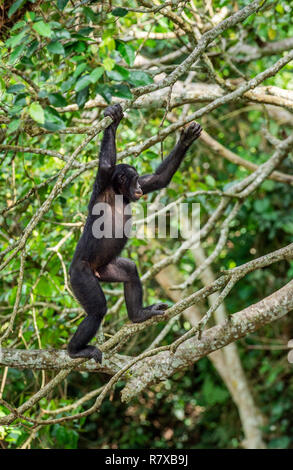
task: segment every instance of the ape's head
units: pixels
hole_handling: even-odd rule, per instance
[[[115,169],[112,176],[112,183],[114,190],[117,194],[121,194],[128,199],[132,201],[137,201],[143,194],[140,185],[138,181],[139,176],[135,168],[127,164],[120,164],[115,166]]]

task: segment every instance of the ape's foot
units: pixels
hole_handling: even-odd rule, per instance
[[[192,145],[190,144],[199,137],[202,131],[201,125],[195,122],[192,122],[189,126],[184,128],[181,132],[180,139],[182,143],[186,146]]]
[[[162,303],[157,303],[159,304],[154,304],[150,306],[146,307],[142,309],[132,318],[130,319],[135,323],[140,323],[145,321],[154,316],[160,315],[164,314],[166,309],[169,307],[168,304]]]
[[[120,104],[115,104],[117,105],[109,106],[105,109],[104,114],[105,117],[110,116],[113,120],[113,124],[117,127],[119,123],[123,117],[123,112],[122,108]]]
[[[73,359],[80,358],[84,358],[93,359],[98,363],[102,363],[102,352],[97,348],[95,346],[87,345],[85,348],[78,351],[73,350],[69,345],[68,349],[68,352],[69,356]]]

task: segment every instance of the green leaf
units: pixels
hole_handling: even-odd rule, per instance
[[[94,11],[90,9],[92,8],[87,7],[83,7],[83,12],[88,22],[91,21],[96,22],[97,18],[98,20],[99,15],[93,12]]]
[[[45,122],[43,126],[45,128],[48,130],[52,131],[56,131],[67,128],[64,122],[61,118],[58,112],[54,109],[48,106],[45,109]]]
[[[13,3],[11,7],[9,8],[8,13],[8,17],[10,18],[21,6],[25,4],[27,0],[17,0],[17,1]]]
[[[40,89],[40,91],[38,93],[38,98],[47,98],[48,96],[48,91],[45,89]]]
[[[277,33],[276,29],[272,28],[269,28],[267,32],[269,39],[272,41],[276,38],[277,34]]]
[[[85,28],[81,28],[78,32],[78,35],[73,36],[76,37],[84,38],[86,40],[90,39],[87,37],[93,30],[93,28],[89,27],[83,27]]]
[[[49,96],[48,97],[51,105],[58,107],[62,107],[67,105],[67,101],[65,99],[61,94],[55,93],[51,93],[47,95]]]
[[[122,57],[128,65],[132,66],[134,62],[135,58],[135,49],[129,44],[124,43],[119,41],[118,44],[117,48]]]
[[[33,54],[37,49],[39,45],[39,42],[36,40],[34,40],[29,46],[28,44],[26,55],[27,57],[31,57]]]
[[[63,45],[58,41],[51,41],[47,46],[48,51],[52,53],[60,55],[64,55],[65,53],[65,51]]]
[[[0,97],[3,97],[1,96],[5,93],[6,87],[5,82],[0,76]]]
[[[39,21],[33,25],[33,29],[40,35],[46,37],[51,37],[52,32],[51,28],[49,24],[42,22],[44,21]]]
[[[102,51],[103,55],[107,55],[107,53],[106,48],[107,48],[109,52],[115,50],[115,40],[110,36],[109,36],[105,38],[100,46],[100,50]]]
[[[76,67],[75,73],[74,71],[73,77],[76,78],[87,68],[87,64],[84,62],[80,64]]]
[[[206,184],[210,187],[214,187],[212,188],[216,187],[216,182],[213,176],[211,175],[207,175],[205,178]]]
[[[82,55],[75,55],[70,58],[71,61],[76,63],[77,64],[81,65],[80,63],[84,61],[84,56]]]
[[[112,14],[113,16],[124,17],[126,14],[127,16],[128,10],[125,9],[120,7],[118,7],[112,10]]]
[[[69,31],[65,29],[62,29],[57,31],[56,30],[55,34],[58,39],[70,39],[71,37],[71,35]]]
[[[27,102],[26,99],[28,95],[25,93],[19,93],[21,94],[17,94],[17,96],[15,98],[14,105],[20,106],[22,107],[26,106]]]
[[[11,65],[14,64],[16,61],[22,54],[24,50],[25,48],[26,50],[26,44],[22,44],[18,46],[17,46],[10,55],[9,58],[8,62],[10,66]]]
[[[293,222],[290,222],[289,220],[289,222],[282,225],[283,230],[287,233],[291,235],[293,235]]]
[[[108,71],[112,70],[114,68],[115,64],[114,60],[109,57],[108,57],[104,59],[103,64],[103,65],[107,72]]]
[[[15,132],[19,127],[21,123],[21,119],[16,119],[14,120],[13,120],[9,123],[7,127],[8,127],[8,133],[11,134]]]
[[[36,289],[36,292],[41,295],[45,295],[48,296],[52,295],[52,290],[50,284],[46,278],[42,277],[39,282]]]
[[[41,124],[43,124],[45,120],[44,111],[40,104],[37,102],[35,102],[31,104],[29,108],[29,113],[32,118],[32,119]]]
[[[284,9],[283,7],[280,3],[276,5],[275,10],[279,13],[283,15],[284,13]]]
[[[118,97],[122,98],[131,99],[133,96],[128,86],[123,84],[119,84],[112,87],[111,90],[112,95]],[[156,156],[157,158],[157,153]]]
[[[67,4],[69,0],[57,0],[57,7],[61,10],[63,10]]]
[[[100,94],[105,100],[108,104],[111,103],[112,99],[112,87],[111,87],[106,84],[104,85],[98,84],[95,89],[96,93]]]
[[[275,438],[270,441],[269,440],[268,447],[270,449],[285,449],[289,447],[291,440],[289,436],[282,436]]]
[[[36,17],[36,13],[32,11],[26,11],[25,15],[25,19],[27,20],[34,21],[35,17]]]
[[[76,101],[79,107],[79,108],[83,108],[88,98],[89,94],[89,87],[87,86],[77,93],[76,97]]]
[[[262,214],[268,210],[270,206],[270,200],[267,198],[263,198],[265,199],[259,199],[255,201],[254,201],[253,205],[254,209],[257,213]]]
[[[211,406],[218,404],[224,403],[227,399],[229,395],[226,389],[223,388],[216,385],[211,379],[212,378],[207,377],[204,382],[202,389],[202,393],[205,400],[208,405]]]
[[[61,90],[62,92],[66,92],[72,88],[75,82],[76,81],[74,77],[73,76],[69,78],[67,78],[69,79],[64,82],[63,82],[61,86]]]
[[[79,92],[83,90],[83,89],[87,87],[92,83],[91,79],[89,75],[84,75],[86,76],[81,77],[77,82],[75,86],[75,91]]]
[[[103,74],[104,72],[104,68],[102,67],[97,67],[90,73],[89,77],[92,83],[96,83]]]
[[[129,79],[128,81],[132,83],[134,87],[140,86],[144,86],[153,83],[153,81],[152,77],[145,72],[141,71],[131,71],[130,74]]]
[[[19,44],[23,39],[26,34],[27,34],[27,30],[25,29],[18,34],[14,36],[13,36],[7,40],[5,44],[6,44],[7,47],[12,47],[12,48]]]
[[[79,53],[85,52],[86,50],[86,45],[81,41],[77,41],[79,42],[76,42],[74,46],[74,50]]]
[[[22,28],[26,26],[26,22],[24,21],[18,21],[18,22],[14,24],[10,31],[10,33],[16,31],[18,29]]]
[[[16,94],[20,92],[20,91],[24,91],[25,90],[25,86],[22,84],[14,84],[16,85],[12,85],[7,89],[7,93],[12,94]]]
[[[116,65],[113,70],[109,71],[107,71],[107,75],[111,80],[118,81],[122,81],[128,79],[129,75],[129,71],[126,69],[118,65]]]

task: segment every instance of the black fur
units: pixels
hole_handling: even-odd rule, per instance
[[[116,145],[115,140],[117,127],[123,116],[122,107],[119,104],[106,108],[104,115],[112,117],[113,122],[105,131],[102,141],[99,162],[99,166],[88,208],[89,212],[83,233],[78,243],[70,268],[70,280],[73,291],[77,299],[83,307],[87,315],[78,328],[68,345],[68,352],[71,358],[92,358],[99,362],[103,359],[100,349],[87,344],[95,335],[107,310],[105,296],[99,283],[104,282],[123,282],[126,306],[130,320],[134,322],[142,322],[156,315],[162,315],[168,306],[161,303],[143,307],[143,294],[141,284],[135,263],[127,259],[117,257],[127,242],[127,235],[120,238],[95,238],[92,231],[93,225],[98,216],[92,213],[94,207],[97,202],[106,202],[114,209],[115,195],[119,194],[123,196],[123,206],[139,199],[142,195],[162,188],[168,185],[179,166],[192,142],[200,136],[201,130],[200,125],[194,122],[182,131],[180,138],[172,152],[158,167],[154,174],[146,175],[140,177],[134,167],[126,164],[116,165]],[[123,227],[130,216],[125,216],[122,222]]]

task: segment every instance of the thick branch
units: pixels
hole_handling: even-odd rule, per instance
[[[246,335],[255,331],[263,326],[283,317],[293,309],[293,281],[291,281],[282,288],[263,300],[233,315],[223,323],[213,327],[203,333],[200,340],[194,337],[186,341],[180,345],[174,354],[169,351],[164,351],[153,357],[147,358],[138,364],[132,369],[133,375],[122,392],[122,400],[127,401],[136,396],[144,389],[150,385],[164,380],[179,370],[192,364],[201,358],[233,342]]]
[[[235,46],[229,50],[229,54],[233,55],[233,61],[240,63],[244,63],[261,58],[265,56],[269,56],[273,55],[280,54],[293,48],[293,37],[289,37],[282,40],[278,41],[271,42],[266,44],[260,48],[258,47],[240,43]],[[239,53],[241,57],[235,57]]]
[[[194,103],[209,102],[214,100],[223,96],[225,92],[219,85],[198,82],[196,83],[189,83],[187,87],[182,81],[177,81],[172,88],[172,93],[170,101],[170,109],[181,106],[188,103]],[[293,91],[289,90],[284,90],[278,87],[271,87],[259,86],[243,95],[252,101],[281,106],[293,110]],[[131,108],[152,108],[165,107],[168,101],[169,87],[165,87],[139,97],[133,104]],[[85,109],[90,109],[98,107],[104,108],[108,105],[102,97],[98,96],[96,98],[88,101],[85,105]],[[78,105],[72,104],[62,108],[57,108],[59,113],[78,111]],[[126,101],[123,99],[113,97],[113,103]]]
[[[10,349],[2,348],[0,351],[0,366],[5,366],[20,369],[25,369],[42,370],[46,369],[51,370],[71,369],[75,370],[91,372],[101,372],[113,375],[126,365],[129,359],[127,356],[118,355],[114,355],[110,358],[104,357],[102,365],[97,364],[93,359],[86,362],[80,363],[80,361],[71,359],[70,358],[65,350],[44,349],[38,350]]]

